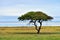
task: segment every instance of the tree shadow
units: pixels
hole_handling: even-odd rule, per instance
[[[11,34],[38,34],[35,32],[14,32],[12,33],[8,33]],[[40,32],[42,33],[38,33],[41,34],[60,34],[60,32]]]
[[[39,33],[42,34],[60,34],[60,32],[41,32],[43,33]]]

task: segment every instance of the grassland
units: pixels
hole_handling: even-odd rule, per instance
[[[60,40],[60,27],[58,26],[49,26],[51,27],[45,26],[47,27],[42,27],[41,32],[40,34],[35,33],[37,32],[34,27],[0,27],[0,40]]]

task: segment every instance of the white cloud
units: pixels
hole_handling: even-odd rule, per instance
[[[19,5],[5,7],[1,8],[0,9],[0,16],[20,16],[24,14],[29,11],[40,11],[44,12],[49,15],[52,16],[60,16],[59,14],[60,12],[57,10],[60,10],[60,5],[59,7],[57,6],[52,6],[54,5],[50,6],[52,5],[48,6],[48,5],[45,6],[41,5],[43,6],[38,6],[30,5],[18,4]]]
[[[18,9],[14,8],[6,8],[4,9],[0,9],[0,16],[14,16],[18,15]]]

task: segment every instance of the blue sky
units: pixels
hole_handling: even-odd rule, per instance
[[[40,11],[44,12],[49,15],[52,16],[60,16],[60,0],[0,0],[0,16],[19,16],[29,11]]]

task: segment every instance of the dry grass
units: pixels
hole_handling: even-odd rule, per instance
[[[60,27],[58,26],[52,26],[54,27],[50,26],[52,27],[45,26],[47,27],[42,27],[41,32],[40,34],[36,34],[37,31],[36,31],[34,27],[0,27],[0,40],[60,40],[60,32],[59,34],[60,30]],[[54,32],[55,32],[55,33],[54,34]]]
[[[37,32],[34,27],[0,27],[0,33],[10,33],[23,32],[32,32],[36,33]],[[41,32],[60,32],[60,27],[58,26],[49,26],[51,27],[46,26],[41,28]]]

